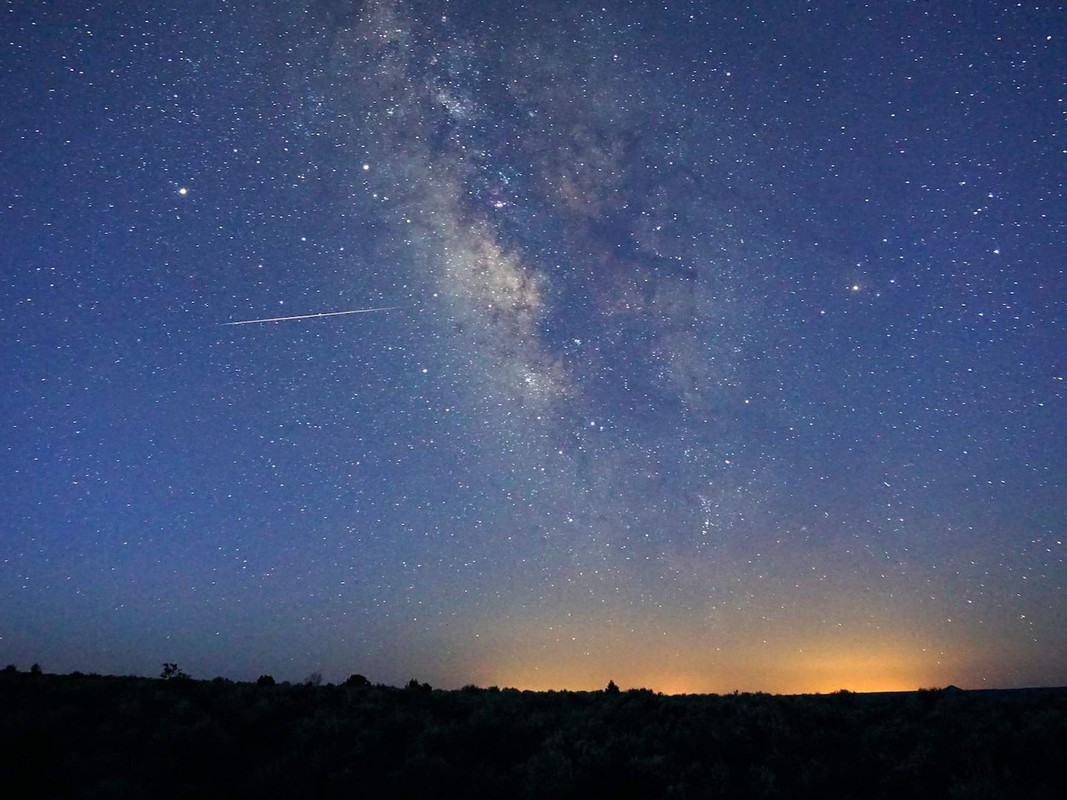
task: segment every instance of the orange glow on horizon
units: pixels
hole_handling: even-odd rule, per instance
[[[595,691],[603,689],[611,679],[623,690],[642,688],[668,695],[707,694],[728,694],[734,692],[761,692],[773,694],[824,694],[844,690],[861,693],[877,692],[912,691],[920,688],[944,685],[952,682],[932,678],[924,679],[918,670],[902,669],[899,664],[887,666],[873,656],[868,662],[874,670],[873,675],[861,669],[862,659],[846,658],[836,662],[829,658],[823,663],[800,664],[774,675],[767,675],[765,680],[744,679],[740,674],[737,681],[714,675],[645,675],[628,681],[625,670],[604,670],[604,680],[595,680],[582,673],[571,673],[565,668],[537,673],[519,671],[486,684],[528,691]]]
[[[958,666],[902,637],[856,638],[842,644],[824,640],[811,647],[797,648],[784,641],[778,646],[737,644],[729,650],[703,647],[689,640],[689,649],[677,650],[665,641],[641,648],[619,646],[620,642],[600,643],[602,647],[576,653],[569,647],[547,647],[527,640],[531,653],[509,652],[505,658],[487,651],[474,671],[480,685],[495,685],[533,691],[565,690],[592,691],[603,689],[611,679],[622,689],[645,688],[665,694],[727,694],[735,691],[780,694],[831,693],[842,689],[857,692],[907,691],[962,682]]]

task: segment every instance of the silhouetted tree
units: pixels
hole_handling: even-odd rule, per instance
[[[608,684],[604,691],[608,694],[619,694],[620,690],[613,680],[609,680]]]
[[[343,686],[361,688],[370,686],[370,681],[364,676],[360,674],[353,674],[344,682]]]
[[[311,673],[305,680],[305,685],[318,687],[322,684],[322,674],[316,671]]]
[[[38,663],[34,663],[30,669],[30,675],[42,675],[42,668]]]
[[[161,678],[164,680],[187,680],[191,677],[178,667],[176,663],[167,662],[162,665]]]
[[[257,679],[256,684],[261,687],[272,686],[276,685],[276,682],[272,675],[267,674],[263,674]]]

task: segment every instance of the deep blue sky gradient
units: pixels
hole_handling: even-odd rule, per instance
[[[1064,219],[1065,57],[1061,6],[1001,4],[706,3],[626,4],[336,3],[329,0],[270,7],[209,3],[7,4],[0,61],[0,323],[4,344],[0,373],[0,663],[152,675],[167,660],[200,677],[300,679],[315,670],[336,681],[358,671],[377,681],[563,688],[640,685],[666,691],[796,691],[1063,684],[1067,677]],[[386,306],[393,311],[243,326],[223,322]]]

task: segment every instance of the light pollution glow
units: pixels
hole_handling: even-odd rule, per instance
[[[455,682],[505,686],[529,690],[601,690],[610,678],[623,688],[645,688],[668,694],[751,692],[759,691],[779,694],[824,693],[845,689],[858,692],[901,691],[954,684],[977,688],[987,684],[974,668],[981,659],[969,648],[958,646],[945,652],[933,645],[934,638],[901,628],[889,632],[841,627],[832,634],[815,634],[787,624],[755,643],[741,631],[721,638],[697,634],[683,625],[653,626],[636,620],[621,630],[598,630],[595,624],[530,628],[518,624],[483,634],[467,653],[474,658],[456,657]]]

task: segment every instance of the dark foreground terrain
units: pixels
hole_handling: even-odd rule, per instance
[[[1067,798],[1067,689],[966,692],[953,689],[890,694],[659,696],[645,690],[584,693],[536,693],[490,689],[437,691],[416,683],[405,689],[377,686],[258,685],[221,680],[158,679],[30,674],[9,670],[0,674],[0,790],[8,797],[91,798],[453,797],[486,798],[715,798]]]

